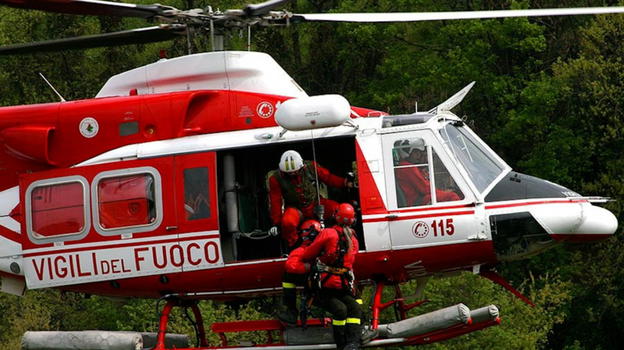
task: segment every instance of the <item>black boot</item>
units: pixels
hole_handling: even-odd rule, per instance
[[[373,329],[365,326],[360,328],[362,329],[361,333],[361,339],[360,344],[365,344],[378,337],[379,335],[379,331],[375,329]]]
[[[333,330],[334,341],[336,345],[337,350],[343,350],[345,347],[346,341],[345,343],[346,337],[345,332],[346,332],[345,328],[347,327],[343,326],[338,326],[334,325],[332,326]]]
[[[360,324],[356,324],[348,323],[345,330],[345,340],[346,344],[343,350],[355,350],[359,349],[362,332],[362,328]]]
[[[296,288],[284,288],[283,291],[282,301],[282,305],[277,315],[278,319],[283,322],[290,325],[297,325],[298,313],[296,305]]]

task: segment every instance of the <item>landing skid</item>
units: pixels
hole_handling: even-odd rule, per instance
[[[497,307],[493,305],[470,311],[465,305],[460,304],[410,318],[407,315],[408,311],[428,301],[424,300],[407,303],[398,284],[390,285],[394,290],[394,299],[387,301],[382,300],[383,291],[388,286],[383,280],[375,283],[372,306],[371,328],[379,331],[379,337],[362,346],[365,347],[380,347],[427,344],[449,339],[499,324],[500,320]],[[298,327],[288,327],[276,320],[261,320],[212,323],[211,331],[219,335],[221,345],[208,347],[203,326],[197,329],[201,347],[177,350],[204,349],[249,349],[249,347],[261,347],[268,350],[295,350],[334,349],[330,319],[312,319],[307,321],[305,329]],[[190,306],[195,316],[197,325],[202,325],[202,319],[196,302],[169,300],[163,309],[160,319],[158,342],[154,350],[167,350],[164,343],[169,313],[174,306]],[[233,346],[228,342],[227,333],[237,333],[239,332],[266,332],[268,342],[263,344],[251,344],[247,346]],[[393,305],[397,321],[389,324],[380,324],[379,313]],[[418,280],[415,296],[419,297],[428,279]],[[273,337],[276,332],[279,337]]]
[[[143,349],[164,350],[211,350],[222,349],[226,350],[247,349],[254,347],[261,347],[267,350],[294,350],[335,349],[330,319],[326,318],[308,320],[305,327],[288,327],[276,320],[256,320],[213,323],[210,330],[220,336],[220,345],[212,346],[208,344],[202,316],[198,304],[198,300],[193,300],[170,297],[163,308],[160,317],[159,326],[154,345]],[[401,346],[428,344],[452,338],[499,324],[500,320],[496,306],[491,305],[471,311],[467,306],[460,304],[412,317],[407,317],[408,311],[426,302],[425,300],[410,303],[406,302],[398,285],[392,285],[395,297],[389,301],[382,301],[382,294],[386,284],[378,281],[375,286],[372,305],[371,327],[379,332],[379,336],[363,346],[367,348],[372,347]],[[128,343],[127,347],[114,347],[114,349],[138,349],[142,348],[146,338],[140,341],[141,333],[89,331],[85,332],[27,332],[23,338],[23,342],[30,342],[26,348],[33,350],[55,350],[46,339],[67,339],[67,343],[59,345],[58,349],[80,348],[80,344],[98,343],[97,349],[108,349],[102,346],[102,337],[118,338]],[[198,347],[187,347],[171,344],[176,335],[167,334],[169,316],[174,307],[188,308],[193,312]],[[267,344],[231,345],[226,334],[239,332],[267,332]],[[397,321],[385,324],[380,324],[379,316],[382,310],[394,305]]]

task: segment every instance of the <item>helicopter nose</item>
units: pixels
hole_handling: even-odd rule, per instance
[[[582,241],[607,238],[615,233],[618,227],[618,221],[615,215],[607,209],[589,204],[583,205],[583,219],[580,225],[576,229],[574,235],[579,237],[583,237]]]
[[[573,242],[582,242],[595,241],[608,238],[615,233],[618,227],[618,221],[614,214],[608,210],[601,207],[595,206],[587,202],[572,206],[567,204],[565,210],[558,210],[554,212],[542,211],[538,213],[533,213],[552,238],[558,241]]]

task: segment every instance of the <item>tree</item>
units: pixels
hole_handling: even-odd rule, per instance
[[[624,161],[621,153],[624,143],[621,112],[624,105],[623,52],[619,44],[623,38],[624,20],[621,16],[599,16],[580,32],[579,58],[559,61],[552,66],[553,76],[544,74],[540,80],[531,83],[522,93],[524,105],[507,123],[499,136],[509,146],[521,144],[518,164],[523,170],[555,181],[590,195],[598,194],[622,199],[624,186],[622,172]],[[568,318],[552,337],[552,345],[558,348],[571,347],[614,349],[623,341],[620,331],[624,325],[616,315],[624,311],[620,296],[624,290],[620,265],[624,258],[622,236],[617,236],[597,246],[573,249],[555,260],[563,265],[561,275],[565,280],[576,281]],[[609,203],[607,207],[615,212],[621,222],[624,216],[621,202]],[[545,270],[549,265],[536,266],[530,268]]]

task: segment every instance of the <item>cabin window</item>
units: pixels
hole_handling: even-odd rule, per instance
[[[37,181],[31,184],[26,193],[27,231],[32,240],[38,243],[57,241],[76,240],[81,238],[88,232],[90,224],[88,215],[89,207],[87,185],[87,180],[79,176]]]
[[[208,168],[206,167],[184,169],[184,174],[185,212],[187,220],[195,220],[209,218],[211,215],[211,210],[209,200],[208,183],[209,181]]]
[[[160,177],[155,169],[148,167],[132,170],[105,172],[98,175],[94,180],[92,185],[94,208],[97,208],[94,218],[96,231],[104,235],[110,235],[124,233],[142,232],[151,230],[159,224],[162,216],[162,210],[160,182]]]
[[[398,208],[428,205],[438,202],[456,201],[464,198],[456,183],[434,150],[420,137],[395,140],[392,152],[394,165],[395,185],[397,200]]]

